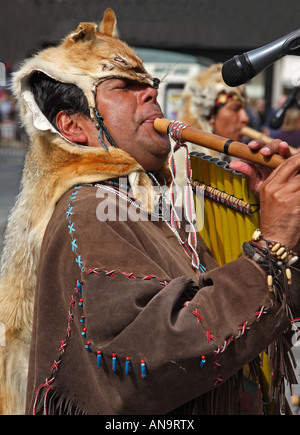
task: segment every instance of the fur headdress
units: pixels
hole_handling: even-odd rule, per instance
[[[93,109],[95,105],[95,91],[98,84],[107,79],[114,77],[124,77],[153,86],[157,80],[151,77],[144,67],[142,61],[132,49],[124,42],[117,38],[116,21],[115,14],[111,9],[107,9],[98,32],[96,23],[80,23],[78,28],[69,34],[59,46],[51,47],[44,50],[25,62],[18,72],[13,76],[13,90],[16,97],[20,102],[22,106],[24,124],[30,134],[35,133],[34,129],[42,131],[49,130],[58,133],[41,112],[35,101],[30,88],[29,80],[33,72],[40,71],[59,82],[77,85],[86,96],[90,110],[91,117],[95,119],[95,113]]]
[[[13,90],[21,109],[21,117],[30,139],[30,146],[26,157],[19,196],[8,220],[1,263],[0,286],[0,325],[4,325],[6,332],[6,346],[0,346],[0,414],[24,414],[29,351],[31,337],[34,295],[40,250],[45,230],[54,210],[56,202],[71,187],[80,183],[89,183],[128,175],[132,183],[133,192],[138,196],[140,191],[151,190],[151,181],[137,161],[121,149],[110,147],[108,152],[102,148],[95,148],[74,144],[63,138],[42,113],[35,101],[29,85],[30,76],[36,71],[41,71],[60,82],[76,84],[84,93],[91,109],[91,116],[94,116],[95,89],[101,81],[114,77],[125,77],[153,86],[155,82],[144,68],[142,62],[130,47],[116,37],[116,17],[112,10],[108,8],[98,31],[95,23],[82,23],[58,45],[44,50],[25,62],[13,78]],[[145,199],[141,196],[139,200],[148,211],[150,195]]]
[[[207,69],[191,79],[186,84],[182,94],[183,100],[183,104],[179,113],[178,114],[178,119],[185,123],[208,132],[212,132],[212,127],[209,122],[210,114],[220,93],[224,92],[228,95],[236,95],[244,104],[246,100],[245,87],[241,86],[233,88],[226,85],[221,75],[222,63],[218,64],[213,64]]]

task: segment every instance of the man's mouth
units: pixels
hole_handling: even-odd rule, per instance
[[[155,119],[158,118],[163,118],[163,115],[161,113],[157,113],[157,114],[152,115],[144,120],[143,123],[151,123],[153,124]]]

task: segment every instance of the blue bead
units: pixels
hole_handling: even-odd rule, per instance
[[[202,356],[202,358],[200,362],[200,368],[202,368],[206,362],[205,356]]]
[[[97,366],[100,368],[102,365],[102,358],[101,351],[98,351],[97,354]]]
[[[144,361],[145,360],[141,360],[141,376],[142,378],[146,378],[146,365]]]
[[[112,354],[112,369],[115,373],[117,370],[117,364],[116,355],[114,354]]]
[[[93,351],[90,349],[90,342],[88,342],[85,346],[86,350],[90,353]]]
[[[125,373],[127,376],[130,372],[130,370],[131,362],[129,357],[126,358],[125,369]]]

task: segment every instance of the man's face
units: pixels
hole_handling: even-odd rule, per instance
[[[239,100],[229,100],[224,106],[219,109],[215,117],[214,128],[214,133],[217,135],[228,138],[232,140],[241,141],[243,137],[242,128],[246,126],[249,122],[249,118],[247,114],[241,101]]]
[[[165,161],[170,151],[170,142],[168,136],[159,134],[154,130],[153,123],[155,118],[163,116],[159,105],[157,102],[157,90],[149,86],[123,78],[105,80],[97,87],[97,108],[99,113],[104,119],[104,124],[118,147],[127,152],[138,161],[145,170],[159,170]]]

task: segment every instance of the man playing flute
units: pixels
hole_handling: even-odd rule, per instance
[[[269,401],[274,414],[288,411],[282,391],[285,377],[290,383],[295,381],[289,354],[297,319],[300,315],[299,278],[296,255],[300,226],[299,154],[291,157],[267,177],[258,169],[243,163],[261,200],[261,226],[238,259],[219,268],[202,240],[184,220],[177,221],[171,200],[171,218],[167,219],[162,211],[167,202],[166,193],[172,181],[168,160],[170,149],[169,137],[156,131],[153,126],[154,120],[163,116],[157,101],[158,81],[147,73],[141,61],[128,46],[116,37],[116,19],[112,10],[107,10],[99,30],[94,23],[82,23],[57,46],[44,50],[25,62],[14,77],[13,87],[22,109],[22,118],[31,142],[25,164],[20,194],[9,220],[2,260],[0,321],[6,326],[6,346],[1,348],[0,407],[3,414],[177,414],[263,414]],[[267,349],[273,376],[268,397],[262,396],[259,372],[260,353]],[[269,145],[271,152],[289,153],[285,144],[275,141]],[[247,364],[248,374],[242,372]]]

